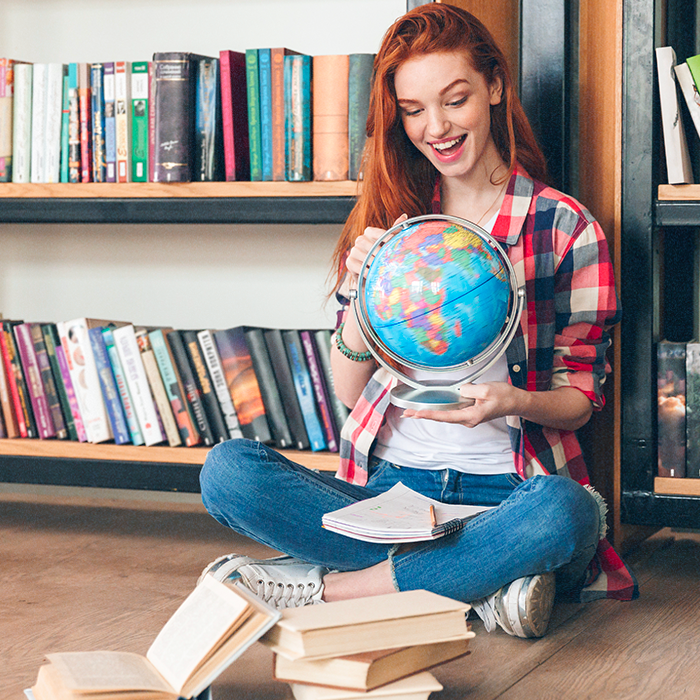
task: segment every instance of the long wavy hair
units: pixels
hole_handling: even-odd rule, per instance
[[[488,85],[500,79],[503,89],[500,103],[491,107],[491,134],[500,155],[509,168],[501,183],[511,174],[516,162],[521,164],[533,178],[546,179],[546,163],[517,95],[505,56],[481,21],[471,14],[454,6],[438,3],[429,3],[417,7],[397,20],[385,34],[374,62],[374,75],[367,122],[367,138],[362,161],[363,180],[360,195],[344,226],[333,255],[331,274],[335,279],[335,290],[343,283],[345,255],[368,225],[388,229],[403,212],[411,217],[428,213],[438,173],[434,166],[410,141],[405,133],[397,103],[394,80],[398,68],[410,58],[431,53],[462,51],[467,53],[475,70],[483,75]]]

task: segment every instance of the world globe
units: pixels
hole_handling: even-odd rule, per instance
[[[500,357],[513,335],[520,315],[523,293],[518,289],[513,268],[500,246],[488,233],[466,220],[444,215],[430,215],[411,219],[390,229],[379,239],[368,253],[358,285],[356,311],[360,328],[373,355],[408,387],[424,391],[419,403],[454,405],[461,402],[456,390],[461,384],[476,378]],[[417,381],[415,372],[420,372],[422,377],[435,375],[433,379]],[[399,388],[401,398],[394,403],[404,404],[406,393]],[[458,381],[454,379],[455,370],[464,370]],[[416,393],[409,390],[411,405]]]

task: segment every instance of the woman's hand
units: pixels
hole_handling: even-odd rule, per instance
[[[357,238],[347,257],[346,264],[346,268],[356,282],[362,272],[363,264],[369,251],[376,242],[387,230],[374,227],[367,227],[362,235]],[[393,227],[404,221],[408,218],[405,213],[394,221]]]

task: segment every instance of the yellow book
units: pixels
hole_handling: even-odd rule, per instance
[[[381,698],[385,700],[427,700],[432,692],[443,690],[443,686],[428,672],[423,672],[373,690],[362,692],[336,689],[310,685],[296,684],[290,684],[295,700],[371,700],[375,698]]]

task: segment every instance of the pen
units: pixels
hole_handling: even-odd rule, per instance
[[[431,525],[434,529],[435,528],[437,524],[434,505],[433,507],[432,503],[429,508],[430,517],[431,521]]]

